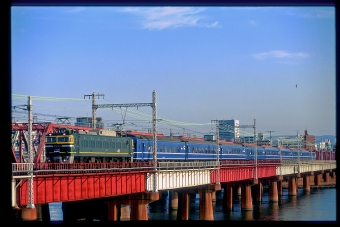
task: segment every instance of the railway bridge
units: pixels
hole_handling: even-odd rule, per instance
[[[293,196],[297,195],[297,186],[299,181],[303,180],[303,189],[309,191],[311,184],[316,185],[335,180],[336,161],[327,160],[304,162],[286,162],[236,161],[182,162],[110,163],[44,163],[44,156],[45,136],[50,133],[57,132],[60,127],[65,127],[65,125],[48,123],[34,123],[30,126],[26,123],[12,123],[12,207],[17,218],[23,220],[49,219],[43,216],[47,213],[49,203],[63,202],[64,220],[72,220],[74,211],[86,207],[89,202],[97,201],[95,206],[104,206],[105,220],[121,220],[127,204],[130,208],[124,214],[131,220],[148,220],[147,204],[158,200],[164,192],[169,192],[171,197],[171,207],[178,210],[178,220],[188,220],[188,198],[190,193],[198,193],[200,197],[200,220],[213,220],[212,201],[216,192],[224,188],[224,210],[232,209],[232,193],[238,193],[242,195],[241,206],[243,210],[252,210],[252,201],[261,201],[263,187],[268,186],[270,190],[270,202],[277,202],[282,192],[283,183],[289,186],[289,195]],[[29,134],[33,135],[33,162],[29,161],[27,131],[32,130]],[[67,125],[68,128],[75,129],[89,130],[93,128]]]
[[[241,210],[253,210],[252,201],[261,201],[263,185],[269,186],[270,202],[277,202],[282,192],[282,182],[287,182],[290,196],[297,196],[297,187],[299,179],[303,181],[303,189],[309,191],[311,184],[319,185],[323,182],[335,181],[336,161],[284,162],[277,162],[265,163],[250,161],[235,161],[221,162],[213,161],[211,162],[199,162],[157,163],[157,169],[154,168],[154,163],[74,163],[70,164],[60,163],[12,163],[12,207],[19,212],[22,220],[35,220],[44,213],[42,209],[49,203],[62,202],[64,206],[64,221],[72,217],[70,210],[80,209],[88,201],[99,200],[106,206],[105,213],[106,220],[120,220],[123,205],[129,205],[132,209],[128,215],[131,220],[148,220],[147,209],[147,204],[158,200],[163,192],[169,191],[171,196],[171,205],[173,209],[178,209],[178,220],[188,220],[189,211],[188,206],[189,193],[198,193],[200,197],[200,220],[214,220],[212,202],[215,192],[224,188],[224,210],[232,209],[232,193],[241,193]],[[27,208],[29,201],[28,181],[33,178],[34,200],[35,208]],[[155,177],[158,183],[155,188]]]

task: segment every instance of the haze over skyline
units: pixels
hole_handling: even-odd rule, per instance
[[[33,112],[39,121],[55,121],[56,117],[66,116],[71,118],[92,116],[91,101],[85,94],[102,94],[96,100],[97,104],[118,103],[152,103],[152,91],[156,90],[158,127],[158,132],[168,134],[170,130],[180,133],[188,133],[200,136],[216,131],[212,120],[238,119],[241,125],[252,125],[256,118],[256,131],[267,134],[271,130],[276,135],[286,135],[303,134],[306,129],[310,135],[336,135],[335,14],[335,7],[31,7],[11,7],[11,60],[12,106],[26,105],[28,96],[32,96]],[[106,128],[124,122],[124,128],[146,130],[151,128],[151,107],[132,108],[124,109],[97,109],[97,117],[102,117]],[[16,108],[12,114],[16,121],[27,122],[27,112]],[[248,135],[254,129],[247,129]]]

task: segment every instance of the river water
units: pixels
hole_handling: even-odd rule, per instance
[[[222,201],[223,190],[216,192],[216,200],[213,204],[214,216],[214,221],[222,221],[226,220],[231,221],[290,221],[335,222],[336,220],[336,188],[325,188],[319,189],[311,188],[311,192],[304,192],[303,189],[298,189],[298,193],[297,196],[288,196],[288,189],[283,189],[283,194],[278,203],[272,203],[268,202],[268,193],[264,189],[263,193],[262,202],[253,202],[253,211],[241,211],[241,197],[235,198],[233,202],[233,211],[222,212]],[[148,204],[148,214],[149,220],[176,220],[177,212],[176,210],[172,211],[169,207],[169,196],[166,196],[161,199],[152,203]],[[189,211],[189,220],[199,220],[199,196],[197,193],[196,196],[190,196]],[[63,220],[63,215],[61,207],[61,203],[51,203],[49,205],[51,222],[59,222]]]

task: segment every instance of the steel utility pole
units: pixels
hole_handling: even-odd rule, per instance
[[[152,108],[152,116],[153,130],[152,128],[153,134],[153,156],[154,168],[157,170],[157,122],[156,101],[156,93],[157,92],[153,91],[152,96],[152,103],[140,103],[120,104],[101,104],[95,105],[97,104],[92,104],[92,109],[95,110],[98,108],[106,108],[123,107],[132,107],[147,106],[151,106]],[[157,171],[156,171],[154,175],[154,191],[156,192],[158,191],[157,184]]]
[[[157,92],[153,91],[152,96],[152,106],[153,112],[152,116],[153,128],[153,145],[154,143],[153,157],[154,167],[156,171],[155,170],[154,177],[154,192],[157,192],[158,190],[158,185],[157,180],[158,176],[157,171],[157,129],[157,122],[156,105],[156,93]]]
[[[32,109],[31,96],[28,96],[28,110],[29,114],[28,119],[29,119],[28,130],[28,138],[29,136],[28,143],[29,158],[30,166],[30,176],[31,176],[28,180],[28,203],[27,208],[35,208],[34,201],[34,196],[33,177],[33,159],[34,161],[32,146],[32,124],[33,120],[32,115]]]
[[[103,94],[98,94],[96,95],[93,91],[92,95],[87,95],[85,93],[84,98],[84,100],[86,96],[90,97],[91,96],[92,98],[92,129],[95,130],[96,126],[96,109],[95,107],[96,103],[95,99],[96,101],[96,96],[101,96],[105,97],[104,96]]]
[[[212,122],[216,122],[216,145],[217,161],[218,167],[217,172],[216,183],[219,184],[220,184],[220,172],[219,155],[220,151],[219,142],[219,120],[212,120]]]
[[[297,130],[297,141],[298,145],[297,143],[298,151],[298,173],[300,173],[300,147],[299,134]]]
[[[270,146],[272,146],[272,134],[271,133],[276,131],[265,131],[270,133]]]
[[[16,105],[13,109],[18,108],[29,111],[28,112],[28,143],[27,148],[29,156],[28,175],[29,173],[28,184],[28,203],[26,207],[26,208],[33,209],[35,208],[34,201],[34,195],[33,176],[34,156],[32,146],[32,125],[33,121],[32,112],[32,105],[31,96],[28,96],[28,104],[22,106],[26,106],[28,107],[24,108],[17,106]]]

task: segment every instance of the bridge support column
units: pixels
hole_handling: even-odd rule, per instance
[[[200,220],[214,220],[213,212],[212,201],[211,192],[208,190],[199,190],[200,200]]]
[[[297,181],[295,176],[293,176],[289,178],[288,185],[288,195],[292,196],[296,196],[297,194]]]
[[[109,201],[108,203],[107,201],[108,207],[108,220],[111,221],[119,221],[120,219],[120,204],[117,204],[113,201]]]
[[[37,220],[37,209],[35,208],[23,208],[22,211],[22,220],[25,221],[33,221]]]
[[[226,184],[224,188],[223,201],[223,211],[232,211],[233,209],[233,188],[231,184]]]
[[[131,220],[148,220],[147,205],[149,203],[155,201],[159,199],[159,192],[151,192],[149,193],[140,193],[136,195],[132,195],[128,196],[129,198],[130,203],[131,207]]]
[[[332,171],[332,177],[334,181],[336,178],[336,172],[334,171]]]
[[[241,210],[253,210],[252,203],[251,189],[251,185],[248,183],[245,183],[241,184]]]
[[[179,198],[178,202],[179,204],[177,214],[177,220],[188,220],[189,218],[189,192],[185,191],[181,191],[183,192],[179,193]]]
[[[303,190],[306,191],[310,191],[310,175],[307,175],[303,176]]]
[[[178,208],[178,192],[173,191],[169,191],[169,201],[170,209],[173,210],[177,210]]]
[[[136,200],[138,201],[133,201],[131,207],[131,215],[130,219],[133,220],[148,220],[147,205],[147,203],[146,203],[141,200]]]
[[[278,196],[282,196],[283,195],[282,188],[282,180],[278,180],[280,181],[277,181],[277,184]]]
[[[216,184],[218,185],[211,185],[206,188],[200,189],[199,188],[200,202],[200,220],[214,220],[213,210],[212,197],[212,192],[214,192],[217,190],[221,190],[221,184]]]
[[[269,187],[269,202],[274,203],[278,202],[278,194],[277,181],[275,180],[270,180]]]
[[[321,181],[321,174],[317,174],[317,172],[314,176],[314,184],[315,186],[319,186]]]
[[[324,181],[325,183],[329,183],[329,180],[330,176],[329,172],[324,173],[324,177],[323,175]]]
[[[261,181],[259,181],[258,184],[257,183],[254,187],[255,191],[255,201],[257,202],[261,202],[262,200],[263,186]]]
[[[147,193],[141,193],[124,196],[118,197],[118,198],[108,202],[108,220],[122,220],[120,221],[127,220],[148,220],[147,204],[159,199],[159,192],[149,192]],[[129,210],[131,205],[131,211]]]

